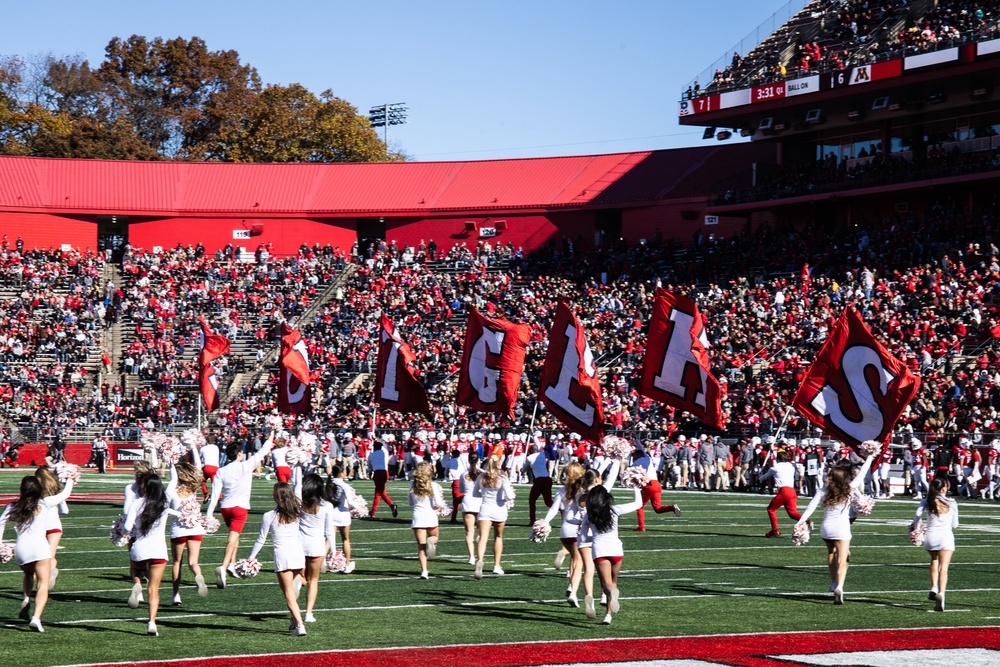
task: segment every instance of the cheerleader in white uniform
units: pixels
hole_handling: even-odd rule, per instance
[[[580,607],[577,594],[583,570],[583,561],[577,543],[578,534],[584,511],[577,501],[578,496],[583,492],[585,470],[581,464],[574,462],[566,465],[564,486],[557,491],[554,500],[545,517],[544,521],[549,524],[558,512],[562,514],[559,536],[563,547],[571,556],[569,571],[570,581],[566,591],[568,604],[575,608]]]
[[[291,628],[293,637],[307,635],[297,600],[305,564],[305,554],[300,536],[301,503],[295,495],[293,488],[289,484],[280,482],[274,485],[273,498],[276,504],[275,508],[265,513],[262,519],[262,526],[249,558],[254,559],[264,545],[270,533],[272,541],[274,554],[274,571],[292,617]]]
[[[168,515],[179,515],[178,511],[170,509],[160,477],[154,473],[149,473],[140,480],[140,495],[130,506],[126,516],[124,528],[131,533],[130,555],[132,571],[147,578],[147,592],[149,611],[147,634],[154,636],[158,635],[156,620],[159,605],[159,587],[165,570],[168,555],[165,534]],[[133,596],[129,598],[129,606],[135,609],[138,605]]]
[[[188,527],[180,523],[180,515],[182,507],[188,501],[198,502],[197,491],[203,483],[203,474],[199,468],[189,463],[180,463],[171,467],[171,478],[166,490],[166,495],[171,508],[179,513],[170,524],[170,540],[172,560],[172,588],[173,592],[172,605],[181,605],[180,591],[182,563],[185,551],[187,551],[189,569],[194,574],[199,597],[207,596],[207,586],[200,567],[199,559],[204,530],[200,522],[193,527]]]
[[[585,593],[585,613],[588,618],[596,618],[596,612],[593,594],[594,578],[596,569],[592,553],[592,535],[584,532],[580,531],[577,538],[577,546],[583,565],[583,581]],[[606,484],[606,487],[610,492],[618,478],[621,462],[615,458],[608,473],[606,482],[602,482],[602,475],[596,470],[592,468],[587,470],[584,477],[583,487],[585,491],[579,494],[576,501],[581,508],[581,512],[585,515],[587,496],[589,491],[599,485]],[[607,596],[602,594],[601,604],[607,604]]]
[[[803,525],[818,507],[823,503],[824,513],[820,534],[828,549],[827,559],[835,605],[843,604],[843,587],[848,567],[847,559],[849,555],[852,536],[851,527],[851,499],[854,492],[863,484],[875,458],[870,454],[857,474],[853,474],[853,467],[847,462],[839,463],[831,468],[827,476],[823,490],[814,497],[797,522],[796,527]]]
[[[335,464],[331,470],[331,474],[326,483],[324,498],[332,505],[332,522],[341,538],[342,550],[347,563],[343,573],[348,574],[354,571],[356,565],[352,558],[352,549],[350,535],[352,520],[350,500],[352,491],[346,481],[346,469],[341,464]],[[331,538],[330,549],[334,549],[334,543]]]
[[[133,483],[124,488],[124,501],[122,513],[122,517],[126,517],[132,504],[139,498],[142,479],[152,472],[152,465],[146,460],[134,462],[133,469],[134,476]],[[130,577],[133,584],[130,605],[134,609],[143,601],[142,590],[142,576],[130,567]]]
[[[65,488],[56,495],[44,497],[41,484],[35,476],[27,476],[21,479],[19,498],[6,506],[0,517],[0,541],[9,520],[14,523],[17,536],[14,548],[14,559],[23,572],[22,586],[23,596],[19,616],[23,620],[30,619],[29,625],[39,632],[44,632],[40,619],[48,599],[52,551],[46,539],[47,513],[49,509],[56,508],[69,497],[73,486],[72,481],[67,482]],[[33,583],[36,578],[37,584],[34,615],[30,615],[30,600]]]
[[[502,470],[501,458],[493,455],[487,457],[485,469],[477,478],[471,495],[481,499],[481,504],[478,516],[478,526],[479,530],[475,579],[481,579],[483,572],[483,561],[491,526],[494,534],[494,574],[503,575],[504,571],[501,566],[501,560],[503,548],[503,532],[508,516],[507,502],[514,500],[515,494],[509,478]]]
[[[606,613],[601,624],[611,624],[612,614],[619,612],[619,599],[618,578],[623,558],[623,546],[618,534],[618,526],[619,516],[637,511],[642,505],[641,489],[635,487],[633,502],[616,506],[609,491],[601,485],[597,485],[588,492],[586,502],[586,512],[581,522],[580,533],[591,541],[594,562],[599,575],[602,589],[606,598]]]
[[[64,502],[46,509],[45,514],[46,528],[45,535],[51,550],[52,558],[49,579],[49,591],[54,588],[59,572],[57,565],[57,551],[63,533],[60,513],[60,509]],[[43,491],[43,497],[51,497],[59,494],[61,486],[55,474],[47,467],[41,467],[36,470],[35,475],[41,483]]]
[[[478,455],[474,452],[468,452],[469,469],[460,477],[459,484],[460,490],[462,494],[461,507],[465,532],[465,541],[469,556],[469,564],[475,565],[477,560],[475,541],[478,516],[481,505],[482,499],[473,495],[476,480],[481,472]]]
[[[936,611],[945,611],[945,595],[948,578],[948,570],[955,547],[953,531],[959,524],[958,507],[955,501],[947,497],[948,481],[943,478],[935,478],[931,483],[927,499],[920,502],[910,529],[914,530],[920,526],[925,510],[928,517],[924,538],[924,546],[930,556],[930,569],[931,589],[928,597],[935,602]]]
[[[307,595],[305,622],[316,622],[312,612],[318,592],[319,578],[327,552],[335,543],[334,526],[334,506],[323,498],[324,482],[318,474],[308,473],[301,477],[301,493],[302,511],[299,518],[300,537],[305,557],[305,572],[304,577]]]
[[[442,487],[433,480],[434,469],[429,462],[420,462],[412,473],[412,482],[408,496],[409,503],[412,508],[411,526],[418,545],[418,556],[421,568],[420,578],[429,580],[428,559],[436,557],[436,546],[439,534],[437,511],[444,507]]]

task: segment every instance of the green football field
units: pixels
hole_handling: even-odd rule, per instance
[[[557,539],[538,545],[527,540],[527,488],[522,486],[507,529],[502,578],[489,573],[493,551],[487,551],[487,573],[480,582],[473,578],[460,525],[443,524],[437,559],[431,562],[431,580],[420,580],[403,483],[390,483],[389,491],[402,510],[396,520],[381,506],[378,520],[355,520],[352,530],[355,573],[323,575],[316,609],[317,623],[308,625],[308,637],[294,638],[288,635],[288,614],[270,566],[270,544],[259,555],[265,569],[256,579],[231,580],[225,591],[214,588],[214,570],[223,554],[224,532],[205,537],[201,559],[210,587],[208,598],[199,598],[186,567],[182,606],[171,608],[169,582],[163,582],[158,638],[145,635],[145,606],[129,610],[128,552],[108,541],[109,527],[120,511],[120,503],[71,502],[59,557],[61,574],[43,618],[46,632],[38,635],[17,618],[20,596],[20,572],[12,561],[0,567],[0,652],[10,665],[31,666],[357,648],[778,631],[995,625],[1000,621],[1000,503],[969,501],[962,503],[946,613],[934,613],[928,598],[927,552],[909,545],[906,528],[916,507],[909,499],[879,500],[872,515],[857,521],[843,607],[831,604],[823,543],[816,534],[804,548],[791,546],[791,521],[782,515],[780,539],[765,539],[767,496],[666,491],[665,500],[678,500],[683,516],[647,514],[647,533],[635,533],[635,515],[623,519],[621,533],[626,551],[620,582],[622,606],[610,627],[588,618],[565,602],[566,573],[552,568]],[[254,486],[254,505],[239,556],[248,556],[262,513],[270,508],[270,483],[260,479]],[[121,492],[130,476],[85,474],[79,493]],[[15,493],[21,474],[0,474],[0,493]],[[353,485],[371,502],[372,484],[361,480]],[[631,491],[616,489],[616,498],[623,502],[631,498]],[[13,527],[8,525],[6,542],[13,543]]]

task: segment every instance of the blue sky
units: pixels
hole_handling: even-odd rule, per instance
[[[178,2],[43,1],[36,3],[7,3],[1,54],[82,54],[94,64],[101,61],[106,43],[114,36],[202,37],[212,50],[233,49],[259,72],[264,83],[301,83],[316,93],[328,88],[363,112],[381,103],[405,102],[409,108],[408,124],[388,130],[390,145],[421,161],[468,160],[606,153],[700,145],[702,130],[679,127],[676,112],[681,89],[785,4],[780,0],[761,2],[662,0],[495,1],[263,2]]]

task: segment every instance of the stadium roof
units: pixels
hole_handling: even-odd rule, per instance
[[[423,214],[442,211],[583,208],[647,203],[706,194],[711,185],[748,168],[751,161],[774,162],[774,149],[746,143],[682,149],[586,156],[459,162],[316,164],[264,164],[114,161],[17,157],[0,157],[0,210],[76,214],[113,213],[124,215],[218,214],[252,215]]]

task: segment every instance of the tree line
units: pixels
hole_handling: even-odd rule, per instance
[[[364,114],[329,90],[316,95],[300,84],[263,85],[255,68],[241,61],[237,51],[210,51],[201,38],[151,39],[135,34],[127,39],[113,38],[105,49],[105,58],[96,68],[79,56],[23,58],[15,55],[0,57],[0,154],[101,159],[258,162],[365,162],[406,159],[401,153],[389,151]]]

